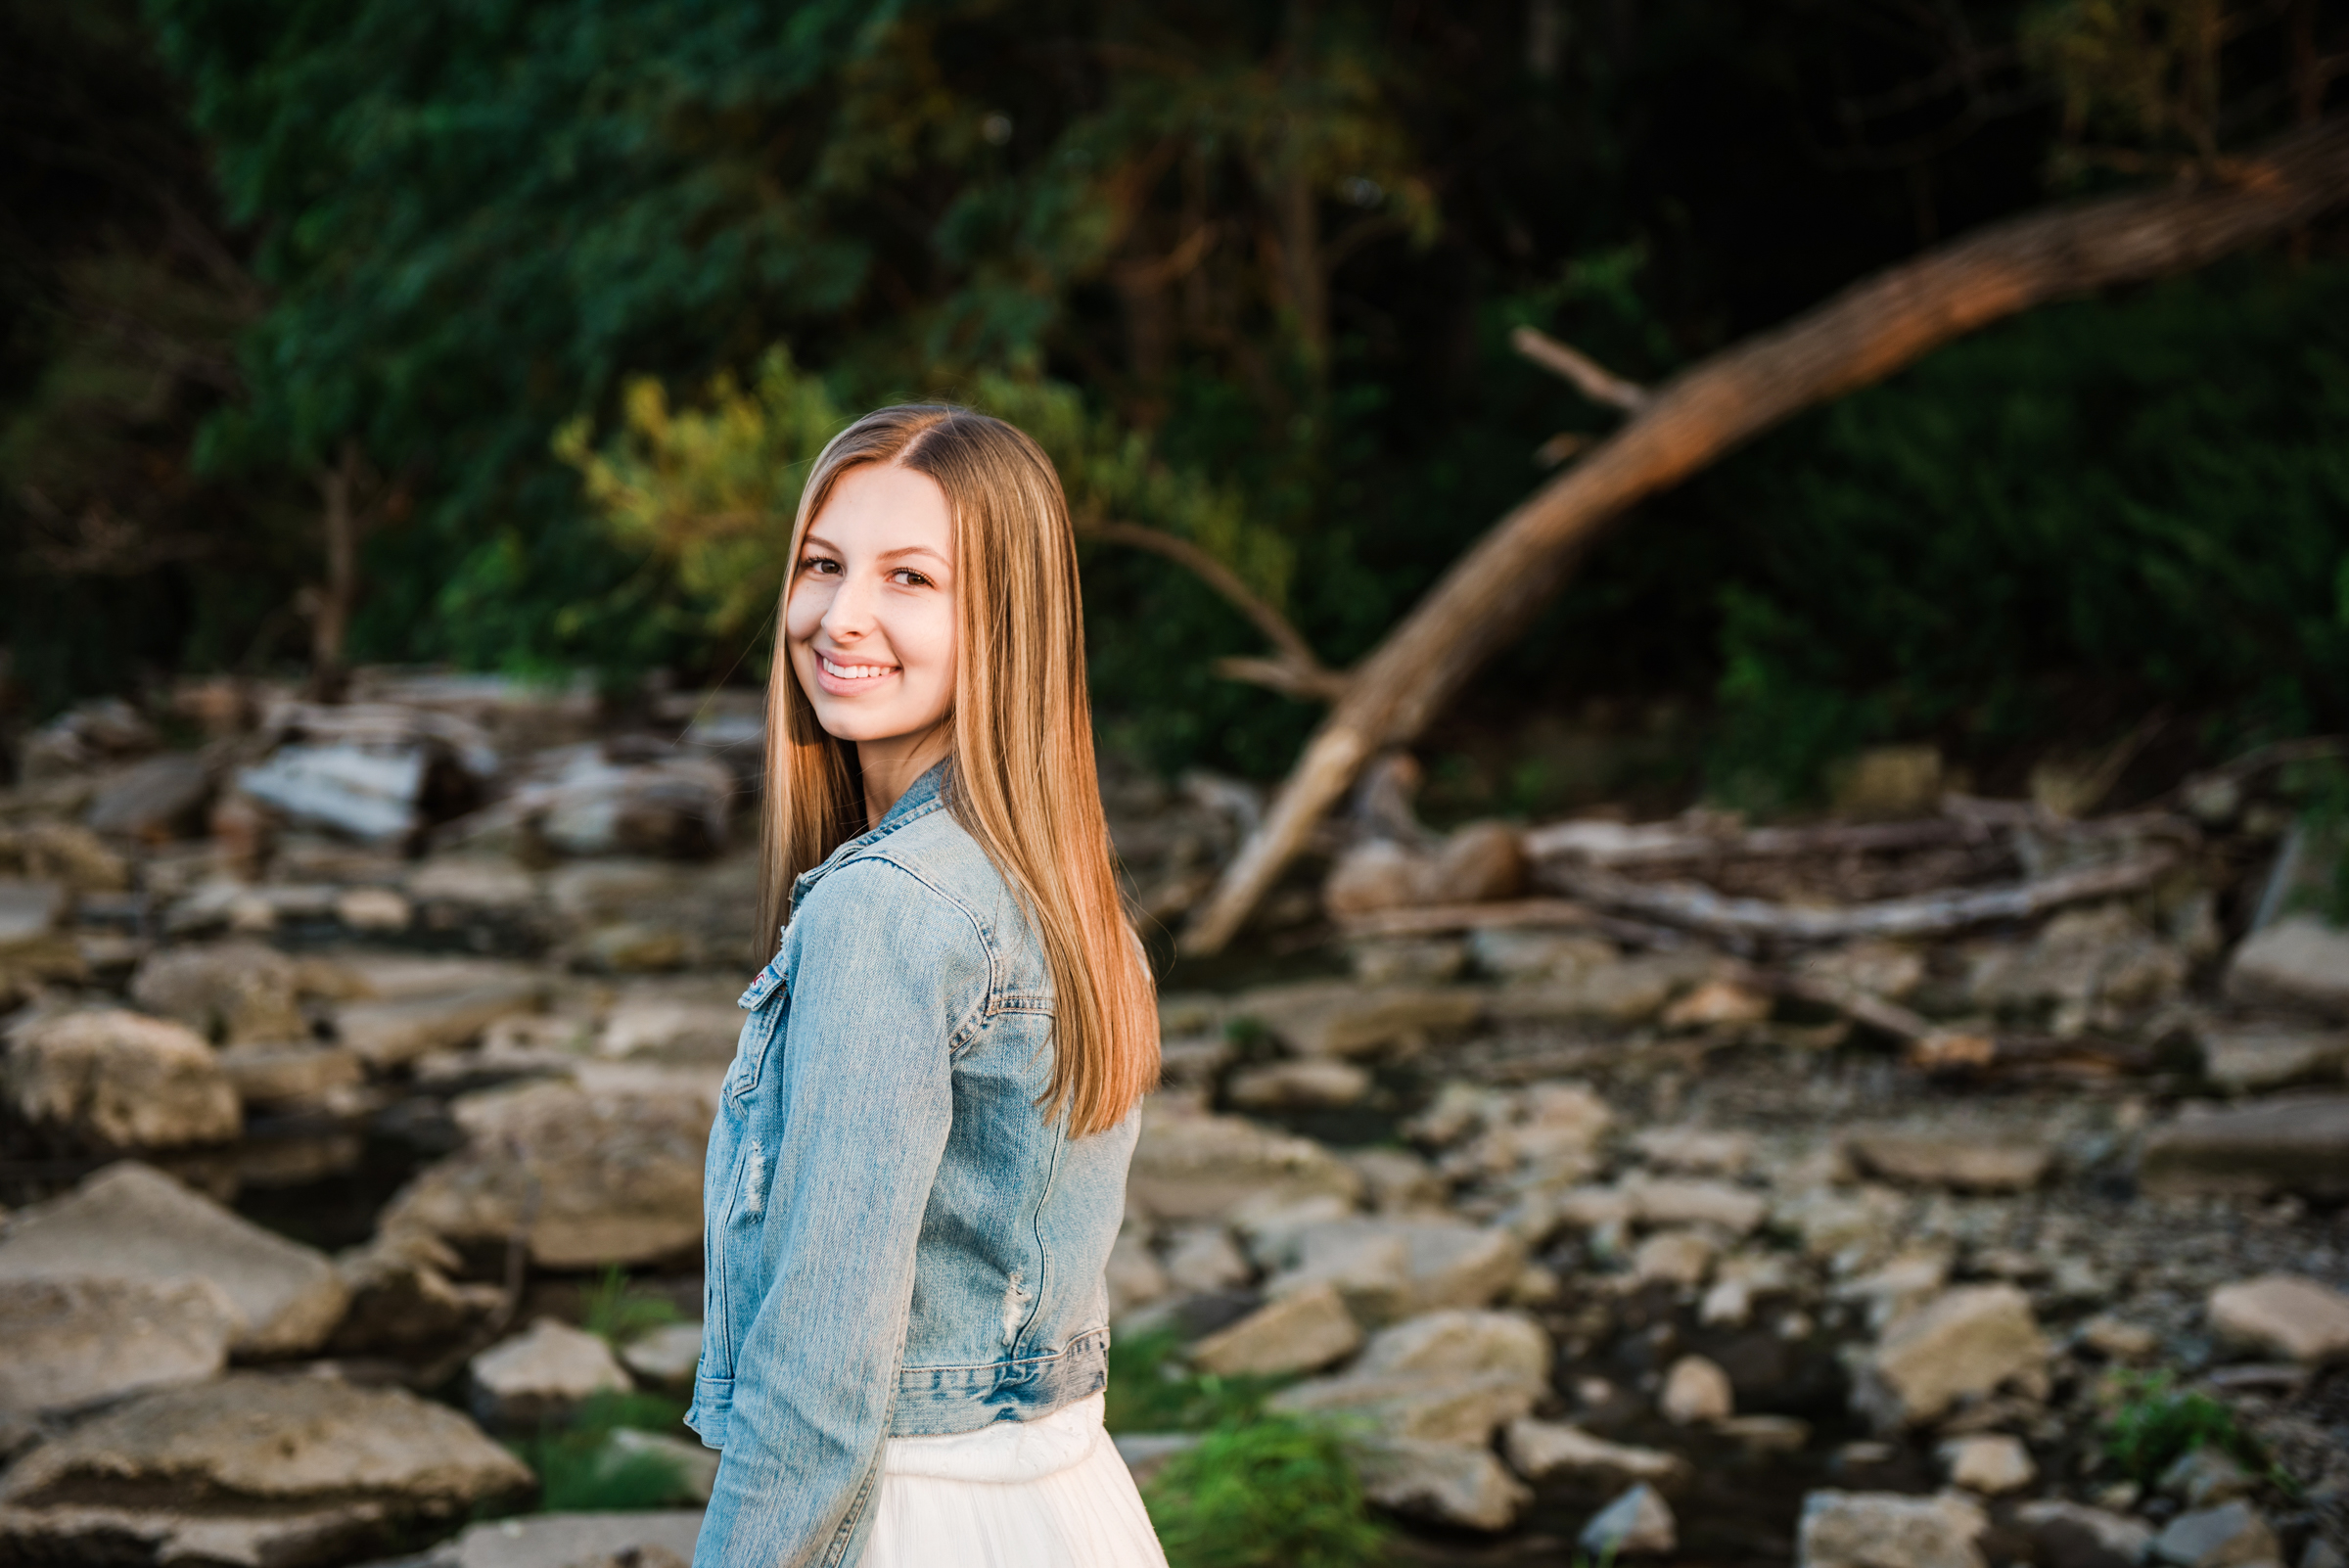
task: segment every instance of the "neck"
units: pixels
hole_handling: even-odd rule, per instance
[[[949,721],[944,720],[926,730],[883,740],[857,742],[857,753],[868,829],[877,825],[915,780],[949,754],[951,739]]]

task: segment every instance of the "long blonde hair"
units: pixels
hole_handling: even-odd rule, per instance
[[[894,462],[938,483],[953,514],[958,652],[944,803],[1015,891],[1041,941],[1054,993],[1052,1076],[1038,1103],[1081,1137],[1116,1126],[1158,1079],[1159,1041],[1153,980],[1124,908],[1098,788],[1085,671],[1079,575],[1067,499],[1051,461],[1030,438],[1005,422],[951,405],[896,405],[865,415],[831,440],[813,465],[794,521],[767,708],[766,784],[762,816],[761,940],[770,940],[793,881],[867,825],[852,751],[822,730],[792,669],[781,633],[805,534],[846,470],[864,464]]]

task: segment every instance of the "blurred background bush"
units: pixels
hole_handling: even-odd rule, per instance
[[[1061,464],[1085,524],[1096,703],[1112,742],[1153,764],[1278,774],[1317,710],[1213,672],[1216,659],[1264,651],[1257,629],[1194,574],[1098,532],[1133,523],[1188,540],[1339,665],[1361,654],[1465,544],[1613,416],[1509,352],[1509,329],[1537,324],[1635,379],[1654,380],[1873,269],[1997,216],[2198,160],[2318,112],[2313,2],[1741,6],[1725,0],[1493,0],[1450,6],[668,0],[491,7],[431,0],[95,0],[14,7],[0,23],[0,82],[23,156],[6,161],[0,398],[0,646],[16,723],[165,670],[423,660],[529,671],[593,667],[609,690],[760,676],[781,536],[807,458],[855,411],[909,395],[969,400],[1035,429]],[[2106,744],[2160,713],[2168,742],[2209,752],[2349,719],[2349,262],[2333,234],[2212,272],[2022,317],[1778,433],[1630,520],[1431,744],[1457,752],[1530,711],[1656,742],[1658,777],[1752,807],[1802,805],[1860,745],[1922,738],[1988,782],[2058,740]],[[1571,764],[1522,758],[1435,772],[1430,807],[1557,807],[1582,788]]]

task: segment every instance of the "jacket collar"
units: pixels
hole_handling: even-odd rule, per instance
[[[943,806],[950,760],[942,760],[911,783],[873,828],[840,845],[822,863],[800,874],[793,885],[792,908],[820,878],[848,858]]]

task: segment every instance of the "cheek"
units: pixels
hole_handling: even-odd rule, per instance
[[[926,684],[950,694],[954,683],[956,651],[956,623],[951,603],[934,606],[924,606],[924,613],[907,623],[898,634],[898,653],[908,668],[918,667]]]
[[[791,640],[804,641],[813,636],[819,627],[831,598],[829,586],[814,578],[802,578],[792,589],[787,599],[784,617],[785,635]]]

